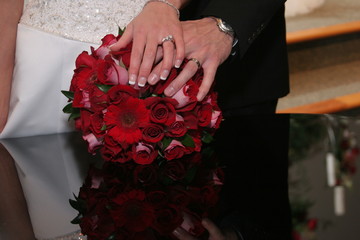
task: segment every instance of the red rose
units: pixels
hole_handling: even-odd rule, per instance
[[[152,226],[155,229],[162,235],[168,235],[172,233],[182,222],[183,221],[181,212],[180,211],[177,206],[171,205],[167,205],[163,208],[157,210],[159,211],[156,211],[156,218]]]
[[[122,227],[127,230],[133,232],[140,232],[145,230],[152,225],[155,219],[155,213],[153,208],[150,204],[145,201],[145,192],[138,190],[132,190],[131,192],[125,193],[120,194],[113,199],[113,202],[118,205],[111,211],[111,213],[117,227]]]
[[[166,192],[158,190],[159,191],[151,191],[147,196],[148,201],[156,208],[162,208],[163,205],[167,204],[168,200],[168,196]]]
[[[151,97],[146,99],[145,100],[146,104],[148,108],[149,108],[151,112],[150,117],[151,121],[169,126],[171,124],[175,121],[176,117],[175,105],[177,104],[176,100],[168,98],[155,97]]]
[[[169,193],[171,200],[171,202],[178,206],[185,207],[190,203],[191,196],[190,196],[188,191],[185,189],[181,189],[177,187],[172,187],[170,193]]]
[[[121,145],[110,136],[109,135],[105,135],[104,140],[104,144],[108,149],[109,151],[115,155],[116,155],[122,151],[123,151],[123,146]]]
[[[180,142],[176,140],[172,140],[168,147],[164,150],[165,157],[168,161],[169,160],[180,158],[184,155],[187,150],[184,145]]]
[[[167,163],[164,168],[163,173],[166,176],[175,181],[177,181],[181,180],[185,177],[186,171],[186,169],[182,161],[178,160],[174,160],[174,161],[167,162]]]
[[[94,135],[98,138],[103,137],[105,133],[104,125],[105,125],[103,118],[103,114],[98,112],[99,113],[95,113],[90,116],[90,123],[91,121],[90,129]]]
[[[156,143],[162,140],[164,136],[164,130],[162,126],[157,124],[151,124],[151,123],[144,127],[143,131],[142,129],[143,138],[144,140],[151,143]]]
[[[111,103],[115,105],[126,102],[129,97],[133,97],[135,98],[139,96],[138,91],[133,88],[133,87],[126,85],[119,85],[112,87],[108,92],[107,94],[109,98]]]
[[[155,165],[150,164],[148,165],[139,165],[135,167],[133,174],[133,178],[135,183],[138,183],[142,185],[142,186],[146,186],[154,184],[156,181],[158,176],[157,172],[157,168],[155,168]]]
[[[187,129],[185,125],[185,122],[183,117],[177,114],[176,116],[176,120],[167,128],[166,136],[173,137],[180,137],[184,136],[187,131]]]
[[[157,153],[158,152],[154,151],[154,147],[148,144],[143,143],[139,142],[136,146],[134,144],[133,151],[133,159],[136,163],[141,164],[151,164],[155,159],[157,155]]]
[[[102,84],[111,85],[126,85],[128,82],[128,74],[127,70],[123,67],[119,66],[111,57],[112,56],[106,56],[104,60],[100,58],[97,62],[96,71],[97,76],[97,80]]]
[[[94,68],[95,64],[96,64],[96,58],[92,57],[94,56],[89,55],[89,53],[85,51],[83,51],[77,58],[75,62],[76,69],[83,68],[90,68],[90,69]]]
[[[102,91],[95,85],[93,85],[89,90],[89,98],[90,106],[88,107],[85,106],[85,108],[87,108],[94,112],[96,112],[100,111],[100,112],[107,107],[108,103],[107,100],[108,98],[106,94]],[[86,98],[83,98],[83,102],[84,100]]]
[[[198,129],[198,119],[196,115],[192,112],[184,112],[183,114],[182,112],[183,119],[184,117],[185,125],[187,128],[188,129],[194,130]]]
[[[212,106],[209,104],[203,104],[199,106],[198,106],[196,110],[198,118],[198,122],[199,126],[205,127],[209,125],[210,125],[211,121],[212,113]]]
[[[83,134],[87,134],[90,133],[91,119],[91,112],[90,112],[87,110],[80,109],[80,117],[76,119],[75,123],[76,129],[81,130]]]
[[[90,85],[95,81],[95,74],[94,69],[90,68],[79,68],[81,69],[76,69],[72,79],[71,82],[70,91],[75,92],[80,91],[84,89]]]

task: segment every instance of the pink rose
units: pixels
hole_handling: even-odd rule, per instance
[[[134,144],[133,151],[133,158],[136,163],[144,165],[145,164],[149,164],[153,162],[157,155],[157,153],[152,145],[139,142],[136,146]]]
[[[176,140],[172,140],[168,147],[164,150],[165,156],[166,159],[169,160],[180,158],[184,155],[187,150],[185,146],[180,142]]]
[[[126,85],[128,82],[128,74],[127,70],[116,63],[110,56],[106,56],[105,59],[101,59],[97,61],[96,71],[97,75],[97,79],[101,84],[112,85]]]
[[[109,46],[117,42],[117,38],[113,35],[111,34],[107,34],[102,40],[102,44],[99,48],[94,51],[94,53],[98,58],[102,59],[106,58],[104,57],[110,53],[110,51]]]
[[[177,111],[183,112],[192,110],[196,105],[197,103],[197,98],[198,88],[194,83],[194,82],[190,80],[176,93],[172,96],[172,98],[177,100],[178,104],[176,106]]]
[[[100,140],[96,138],[94,134],[90,133],[91,134],[85,135],[84,134],[83,139],[88,142],[88,150],[89,152],[94,154],[96,149],[100,146],[102,145],[102,141],[100,141]]]

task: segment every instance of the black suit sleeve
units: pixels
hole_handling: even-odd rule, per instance
[[[251,44],[262,31],[276,13],[284,7],[285,0],[217,0],[199,1],[193,0],[191,4],[187,7],[194,13],[195,11],[199,17],[209,15],[213,15],[221,18],[233,27],[237,35],[239,42],[239,55],[243,56]]]

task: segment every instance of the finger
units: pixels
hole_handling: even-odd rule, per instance
[[[148,78],[148,83],[151,85],[155,85],[160,79],[160,72],[162,64],[162,62],[159,62],[153,69]]]
[[[191,235],[183,229],[180,227],[176,228],[173,232],[173,235],[180,240],[197,240],[196,238]]]
[[[133,37],[132,25],[129,24],[125,31],[118,41],[114,44],[110,46],[110,50],[115,51],[117,51],[121,49],[126,47],[132,41]]]
[[[131,85],[135,85],[140,67],[141,61],[143,57],[144,52],[145,44],[146,41],[144,36],[140,35],[138,36],[140,37],[134,38],[131,54],[129,70],[129,84]]]
[[[182,30],[180,33],[176,34],[174,34],[174,41],[176,48],[175,64],[173,65],[177,68],[179,68],[183,61],[185,57],[185,45],[183,37]]]
[[[199,88],[199,93],[198,91],[197,97],[198,101],[202,101],[204,98],[208,93],[214,82],[218,66],[215,62],[211,64],[210,64],[205,67],[203,67],[204,71],[204,75],[203,80]]]
[[[171,41],[166,41],[161,45],[163,45],[164,53],[161,70],[160,80],[166,80],[170,72],[170,70],[173,64],[174,50],[174,43]]]
[[[146,42],[146,45],[142,61],[139,72],[138,83],[139,86],[142,87],[146,84],[148,76],[150,73],[153,66],[156,54],[157,48],[158,46],[157,41],[150,39]]]
[[[164,91],[164,94],[169,97],[172,96],[183,87],[186,82],[196,73],[198,69],[198,65],[194,62],[192,61],[188,61],[186,65],[181,72],[169,85]]]
[[[224,238],[224,236],[219,228],[209,219],[206,218],[202,220],[202,225],[206,228],[209,233],[210,236],[209,239],[219,240],[223,240]]]

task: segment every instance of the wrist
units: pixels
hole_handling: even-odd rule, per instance
[[[237,52],[238,45],[238,41],[236,33],[232,27],[220,18],[213,16],[205,16],[205,18],[207,18],[211,19],[216,23],[218,30],[227,35],[231,37],[232,41],[231,52],[230,56],[235,56]]]
[[[169,0],[150,0],[145,3],[144,8],[149,4],[152,3],[157,3],[166,5],[171,8],[175,11],[178,17],[179,18],[180,18],[179,3],[179,1],[177,0],[167,1]]]

